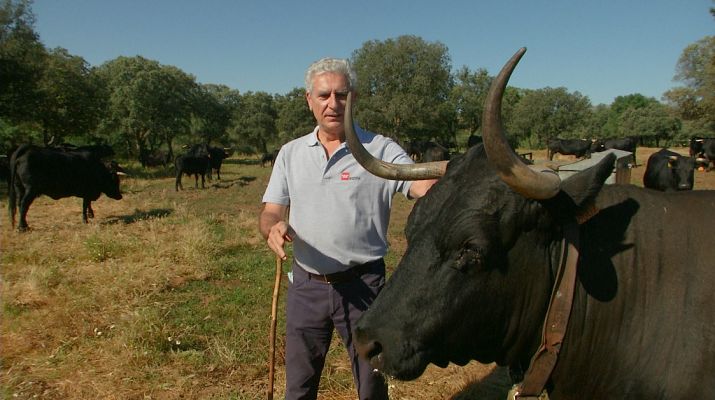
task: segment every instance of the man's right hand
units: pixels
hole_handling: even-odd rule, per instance
[[[283,260],[287,259],[284,249],[285,242],[292,242],[295,233],[285,220],[287,213],[288,207],[283,205],[268,203],[264,203],[263,208],[259,216],[259,231],[266,241],[270,249]]]
[[[284,249],[285,242],[292,242],[293,236],[293,231],[285,221],[279,221],[270,228],[267,240],[268,246],[283,260],[287,259]]]

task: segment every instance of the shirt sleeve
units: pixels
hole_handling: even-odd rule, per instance
[[[288,206],[290,203],[290,196],[286,173],[285,149],[281,147],[281,149],[276,157],[270,178],[264,194],[262,200],[263,203],[271,203]]]
[[[400,145],[388,137],[384,154],[384,161],[396,164],[414,164],[414,162]],[[409,193],[413,181],[396,181],[395,192],[401,192],[406,198],[410,198]]]

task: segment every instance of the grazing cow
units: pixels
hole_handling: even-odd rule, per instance
[[[181,180],[183,174],[190,175],[194,175],[195,179],[195,188],[198,188],[198,178],[201,177],[201,188],[205,188],[205,178],[207,174],[210,174],[211,165],[209,156],[207,155],[194,156],[189,154],[183,154],[175,158],[175,168],[176,172],[175,187],[175,191],[183,190],[183,186]]]
[[[559,153],[565,155],[574,155],[577,157],[583,157],[590,158],[591,148],[591,141],[583,139],[549,139],[547,146],[548,159],[553,160],[554,154]]]
[[[690,156],[700,159],[704,158],[707,163],[706,166],[708,171],[712,170],[715,166],[715,138],[711,138],[693,137],[690,141]]]
[[[61,198],[74,196],[83,198],[82,219],[85,224],[94,215],[90,202],[97,200],[102,193],[115,200],[121,200],[119,175],[125,175],[114,162],[109,168],[93,154],[86,151],[75,151],[41,147],[30,145],[22,145],[14,152],[10,160],[9,210],[13,228],[15,224],[16,205],[19,201],[20,218],[18,230],[28,230],[26,215],[33,200],[43,194],[56,200]]]
[[[605,139],[598,139],[593,142],[591,146],[591,152],[597,152],[604,151],[610,149],[616,149],[631,152],[633,155],[633,161],[637,166],[636,160],[636,156],[637,138],[631,137],[625,137],[627,138]]]
[[[702,225],[703,215],[715,215],[715,191],[690,191],[671,195],[630,185],[603,185],[612,172],[616,156],[609,154],[593,167],[575,174],[563,181],[553,172],[523,164],[507,142],[502,129],[501,100],[510,75],[525,49],[519,50],[495,79],[487,97],[483,120],[484,145],[471,148],[465,155],[452,160],[440,180],[415,204],[406,224],[407,248],[396,269],[373,304],[354,327],[356,349],[362,357],[369,358],[376,369],[400,379],[416,379],[430,362],[443,367],[450,362],[463,365],[471,360],[508,366],[518,383],[518,396],[538,395],[544,387],[550,399],[694,399],[715,392],[715,237],[694,232],[693,227]],[[352,128],[350,99],[345,110],[346,139],[354,156],[367,170],[389,179],[426,179],[441,176],[444,167],[414,164],[415,170],[382,164],[361,148]]]
[[[692,190],[694,182],[695,159],[692,157],[684,156],[664,148],[649,156],[643,179],[644,187],[662,191],[669,191]]]

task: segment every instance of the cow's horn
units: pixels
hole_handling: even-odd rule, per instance
[[[416,164],[395,164],[386,162],[373,157],[364,147],[360,142],[354,129],[352,117],[352,93],[348,93],[344,120],[346,140],[350,150],[357,161],[368,171],[374,175],[387,179],[394,180],[415,180],[434,179],[443,176],[446,170],[447,161],[422,163]]]
[[[519,157],[509,145],[503,131],[501,116],[501,102],[509,78],[515,67],[527,49],[522,47],[505,65],[491,85],[486,101],[483,117],[483,142],[489,160],[502,180],[515,191],[528,198],[540,200],[551,198],[560,191],[560,178],[554,171],[544,168],[529,166],[522,162]]]

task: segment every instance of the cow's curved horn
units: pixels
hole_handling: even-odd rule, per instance
[[[373,157],[364,147],[360,142],[354,129],[352,117],[352,93],[348,93],[344,120],[346,140],[350,150],[357,161],[368,171],[374,175],[387,179],[394,180],[415,180],[434,179],[443,176],[446,170],[447,161],[412,164],[395,164],[386,162]]]
[[[515,67],[527,49],[522,47],[505,65],[492,84],[488,93],[483,116],[483,142],[489,161],[496,170],[500,178],[515,191],[526,197],[539,200],[548,199],[556,195],[560,189],[560,177],[551,170],[527,165],[521,161],[519,157],[509,145],[503,131],[501,116],[501,101],[509,78]]]

